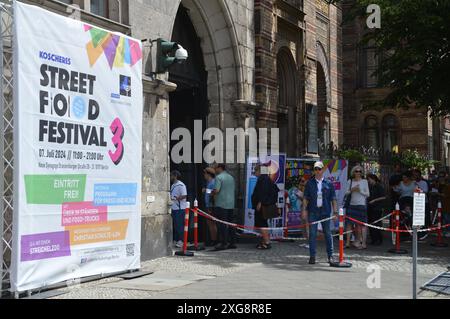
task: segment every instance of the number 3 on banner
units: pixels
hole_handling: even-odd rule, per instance
[[[122,141],[124,134],[124,128],[122,123],[119,118],[116,118],[112,123],[110,127],[111,131],[113,134],[112,141],[115,147],[116,147],[116,151],[115,152],[109,151],[109,155],[114,164],[117,165],[120,163],[123,157],[124,151],[124,147]]]

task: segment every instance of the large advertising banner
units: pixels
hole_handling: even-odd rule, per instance
[[[143,95],[142,82],[142,47],[140,41],[52,13],[37,7],[15,2],[15,50],[14,54],[15,74],[15,179],[14,244],[12,266],[12,291],[25,291],[77,278],[140,268],[142,120]]]
[[[260,164],[267,167],[270,177],[277,185],[280,191],[278,196],[279,200],[277,205],[280,209],[282,213],[279,218],[274,218],[268,221],[268,224],[270,228],[284,227],[284,219],[285,209],[284,200],[285,178],[285,170],[286,154],[282,154],[278,155],[269,155],[261,158],[253,157],[249,157],[247,160],[246,186],[245,207],[245,226],[252,227],[255,225],[255,211],[252,206],[251,198],[258,178],[254,174],[254,169],[257,164]],[[272,238],[280,238],[284,235],[282,229],[272,230],[270,234]],[[253,232],[252,230],[247,232]]]
[[[286,189],[289,200],[289,210],[287,213],[289,227],[296,227],[301,225],[301,220],[302,202],[305,183],[314,175],[313,168],[315,160],[311,159],[298,159],[288,158],[286,161]],[[323,160],[325,168],[324,178],[328,179],[333,183],[336,193],[339,208],[343,206],[343,202],[348,183],[348,161],[344,160]],[[293,228],[289,230],[290,233],[298,231],[297,229]]]

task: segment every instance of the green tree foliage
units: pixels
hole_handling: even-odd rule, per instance
[[[349,161],[351,163],[359,163],[366,162],[368,158],[359,151],[360,150],[354,149],[346,149],[348,150],[343,150],[338,152],[338,158],[345,159]]]
[[[380,67],[376,74],[379,79],[379,86],[391,89],[388,98],[378,103],[378,107],[384,108],[401,107],[407,108],[418,106],[428,107],[431,112],[432,116],[450,115],[450,0],[330,0],[334,3],[353,3],[352,9],[344,17],[344,24],[359,18],[364,24],[369,15],[366,11],[370,4],[379,5],[381,10],[381,29],[368,29],[360,44],[365,45],[369,42],[375,46],[379,57],[383,56]]]
[[[419,169],[423,172],[433,167],[434,164],[438,163],[437,161],[429,160],[424,156],[420,154],[417,150],[406,150],[394,159],[395,162],[399,163],[404,167],[410,169]]]

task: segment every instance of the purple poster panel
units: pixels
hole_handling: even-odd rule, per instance
[[[21,262],[48,259],[67,256],[71,256],[69,231],[61,231],[63,232],[43,233],[41,234],[25,235],[21,237]]]

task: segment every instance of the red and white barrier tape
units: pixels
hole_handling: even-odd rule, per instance
[[[392,213],[389,214],[381,218],[376,221],[375,221],[371,224],[374,225],[392,216],[394,214]]]
[[[280,227],[263,227],[249,226],[241,225],[234,223],[224,221],[217,218],[199,209],[198,208],[197,213],[200,215],[211,220],[230,226],[236,228],[244,230],[270,230],[279,230],[290,229],[305,228],[311,225],[313,225],[321,223],[335,218],[334,216],[310,223],[303,224],[298,226]]]
[[[261,234],[251,230],[276,230],[295,229],[299,229],[308,227],[308,226],[317,224],[334,219],[334,216],[310,223],[306,223],[301,225],[296,226],[280,227],[261,227],[241,225],[221,220],[197,208],[197,213],[202,216],[213,221],[229,226],[233,227],[240,230],[244,230],[252,233],[257,235]],[[344,217],[349,220],[364,226],[383,231],[405,233],[412,233],[412,230],[398,230],[394,229],[375,226],[375,224],[392,216],[394,214],[391,213],[379,219],[371,224],[365,223],[347,216]],[[441,227],[437,227],[425,229],[418,230],[418,232],[428,232],[435,231],[439,229],[444,229],[450,227],[450,224]],[[304,240],[297,238],[281,237],[278,239],[293,240]],[[344,235],[352,233],[352,231],[346,231]],[[338,237],[340,234],[334,234],[333,237]]]
[[[349,220],[364,226],[383,231],[393,232],[406,233],[411,233],[414,231],[410,230],[399,230],[388,228],[381,227],[362,222],[353,218],[346,216],[344,217]],[[436,227],[425,229],[419,229],[418,232],[430,232],[435,231],[440,229],[444,229],[450,227],[450,224],[448,224],[440,227]]]

